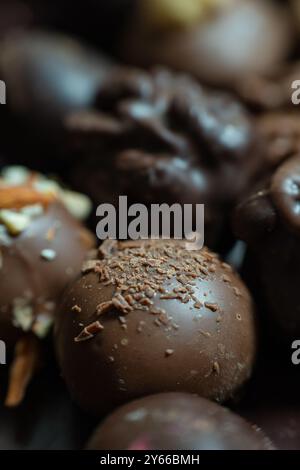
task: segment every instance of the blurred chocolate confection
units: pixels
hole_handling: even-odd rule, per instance
[[[233,410],[250,422],[254,422],[266,432],[278,450],[295,450],[300,448],[300,406],[299,399],[300,389],[298,365],[293,364],[291,360],[291,355],[295,350],[291,349],[290,345],[284,350],[280,348],[274,343],[268,343],[264,340],[264,348],[260,351],[255,372],[243,398],[233,406]]]
[[[293,61],[280,66],[270,74],[256,75],[250,75],[244,78],[243,81],[236,83],[235,90],[242,100],[254,111],[258,112],[282,110],[290,110],[295,107],[292,101],[292,92],[293,94],[292,84],[294,81],[299,80],[300,74],[300,61]]]
[[[280,5],[272,0],[188,0],[183,2],[179,0],[140,0],[137,4],[137,11],[121,44],[122,55],[126,60],[139,65],[163,64],[190,73],[208,84],[231,87],[245,79],[248,75],[269,73],[286,59],[291,51],[294,37],[293,24],[286,5]]]
[[[34,31],[10,35],[6,37],[0,48],[0,77],[5,81],[7,90],[7,105],[2,110],[3,140],[5,139],[8,152],[12,153],[11,160],[21,161],[42,169],[56,169],[61,163],[64,154],[62,144],[62,120],[67,113],[88,106],[93,102],[94,96],[109,67],[109,62],[100,55],[95,53],[69,37],[59,34]]]
[[[0,320],[1,338],[5,343],[9,353],[14,352],[14,357],[10,369],[10,382],[6,402],[7,406],[15,406],[22,400],[26,387],[40,360],[40,348],[38,339],[46,338],[51,328],[59,297],[64,289],[77,275],[89,249],[94,246],[94,237],[74,216],[79,218],[86,217],[90,208],[89,200],[85,196],[64,190],[55,182],[21,167],[8,167],[3,170],[0,181]]]
[[[156,69],[148,73],[133,69],[122,68],[113,72],[101,86],[93,107],[77,113],[71,113],[65,121],[73,152],[73,163],[77,159],[71,179],[73,186],[90,196],[96,205],[105,202],[117,203],[118,195],[126,194],[131,203],[201,203],[205,204],[205,243],[209,246],[225,246],[231,235],[227,223],[230,210],[246,189],[260,164],[259,144],[255,129],[248,115],[240,103],[227,94],[208,91],[187,76],[178,75],[164,69]]]
[[[89,450],[231,450],[270,450],[275,449],[270,441],[259,428],[248,423],[242,418],[223,407],[205,399],[192,395],[181,393],[163,393],[136,400],[116,410],[101,423],[92,436],[87,445]]]
[[[299,216],[300,146],[300,118],[298,114],[292,113],[275,113],[262,116],[259,122],[260,129],[267,139],[268,144],[265,156],[266,170],[264,177],[236,209],[234,219],[234,226],[236,235],[248,243],[248,270],[247,275],[250,280],[255,279],[255,295],[261,294],[264,304],[261,309],[268,312],[267,323],[267,331],[281,342],[290,341],[298,337],[300,329],[299,303],[297,297],[297,289],[299,273],[299,265],[300,221]]]
[[[96,415],[101,415],[116,406],[132,399],[150,394],[171,391],[186,391],[222,402],[232,397],[251,375],[257,346],[257,331],[252,301],[246,288],[229,265],[220,261],[218,256],[206,249],[189,252],[181,241],[151,241],[121,242],[105,241],[100,248],[98,258],[87,262],[83,267],[81,276],[65,293],[55,329],[57,355],[63,376],[74,400],[86,410]]]

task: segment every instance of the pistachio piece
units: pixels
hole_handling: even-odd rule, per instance
[[[32,219],[33,219],[42,215],[44,211],[44,209],[42,205],[40,204],[33,204],[35,205],[31,205],[23,207],[20,212],[26,215]]]
[[[59,194],[60,199],[68,210],[73,216],[79,220],[85,220],[89,215],[91,211],[92,207],[92,203],[88,197],[80,193],[68,190],[61,190]]]
[[[45,313],[46,314],[40,314],[36,319],[32,327],[32,330],[35,335],[42,339],[46,337],[48,334],[53,324],[53,317]]]
[[[57,254],[53,249],[43,249],[41,252],[41,257],[48,261],[52,261],[56,258]]]
[[[21,328],[24,331],[30,331],[33,320],[33,310],[31,305],[29,305],[27,300],[20,298],[18,298],[14,300],[13,311],[13,322],[14,326]]]
[[[22,166],[10,166],[4,168],[1,175],[5,184],[8,185],[21,185],[27,182],[28,178],[30,177],[30,173],[28,169]]]
[[[188,28],[196,24],[213,12],[217,11],[222,8],[232,4],[233,0],[153,0],[141,0],[140,7],[140,13],[145,24],[152,28],[164,29],[175,28]]]
[[[10,234],[15,236],[18,235],[26,229],[30,224],[31,220],[29,216],[25,214],[10,210],[6,209],[2,209],[0,212],[0,220],[5,226]]]

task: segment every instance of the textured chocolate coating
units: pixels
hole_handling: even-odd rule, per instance
[[[56,325],[56,348],[63,376],[73,397],[83,408],[97,415],[131,399],[154,393],[170,391],[187,391],[219,401],[227,400],[250,376],[256,352],[256,327],[252,301],[246,288],[231,268],[206,249],[199,251],[186,251],[180,242],[149,243],[141,242],[114,244],[109,254],[106,241],[100,248],[99,259],[86,265],[82,277],[75,282],[65,294]]]
[[[268,73],[286,59],[291,49],[293,34],[292,22],[285,6],[278,5],[273,1],[247,0],[233,0],[223,9],[196,24],[189,25],[181,30],[169,30],[159,31],[147,30],[143,24],[138,29],[136,17],[132,23],[130,29],[121,45],[124,57],[135,64],[144,65],[163,64],[192,74],[210,84],[231,86],[250,75]],[[143,4],[139,2],[141,9]]]
[[[207,91],[189,77],[173,74],[165,69],[158,69],[148,73],[133,69],[122,68],[110,75],[101,86],[93,108],[70,115],[66,121],[72,147],[80,160],[73,173],[72,184],[90,196],[96,205],[103,202],[116,202],[119,195],[126,194],[131,202],[148,203],[204,203],[206,220],[206,244],[215,246],[220,234],[220,229],[226,224],[228,213],[247,187],[260,162],[258,141],[252,122],[240,103],[227,94]],[[223,239],[229,234],[229,229]]]
[[[242,450],[273,450],[273,445],[260,429],[251,425],[227,409],[205,399],[184,393],[166,393],[146,397],[132,402],[120,408],[107,418],[96,430],[87,444],[87,448],[93,450]]]
[[[7,135],[7,147],[10,153],[15,146],[19,149],[17,163],[33,164],[44,171],[47,167],[55,166],[54,160],[65,159],[62,149],[63,142],[62,119],[68,112],[80,109],[90,104],[109,66],[109,62],[100,55],[82,45],[77,41],[63,34],[34,31],[8,35],[1,45],[0,54],[0,71],[1,77],[6,83],[8,96],[3,125]],[[16,142],[14,137],[17,130],[19,137]],[[41,150],[43,154],[42,164],[40,156]]]
[[[0,321],[1,339],[5,341],[8,348],[14,346],[16,340],[28,332],[32,332],[42,339],[46,336],[51,326],[59,297],[64,289],[79,273],[81,265],[87,254],[88,250],[94,246],[94,237],[67,209],[63,203],[63,192],[55,194],[50,180],[42,179],[22,168],[15,168],[9,167],[0,182]],[[77,197],[76,201],[77,207],[80,201],[75,193],[68,193],[68,197]],[[21,183],[13,182],[12,178],[23,178]]]
[[[299,303],[297,294],[299,273],[299,250],[300,236],[299,203],[300,157],[296,155],[285,159],[272,170],[269,176],[262,181],[259,186],[235,211],[234,222],[236,235],[249,244],[249,258],[253,272],[248,273],[249,278],[254,277],[260,286],[261,292],[269,314],[268,319],[268,332],[277,336],[280,341],[293,340],[300,334]]]
[[[14,326],[13,307],[17,300],[24,300],[24,304],[33,307],[33,323],[35,317],[39,315],[53,316],[58,298],[67,284],[77,276],[88,249],[92,247],[87,242],[88,238],[84,228],[71,216],[61,203],[57,202],[50,205],[46,212],[31,223],[29,228],[17,237],[8,236],[0,241],[2,264],[1,262],[0,277],[1,292],[0,321],[1,337],[9,346],[14,342],[9,339],[25,334],[23,330]],[[41,252],[46,249],[54,250],[56,256],[54,260],[48,260],[42,257]],[[52,240],[47,240],[47,232],[57,226],[56,236]]]

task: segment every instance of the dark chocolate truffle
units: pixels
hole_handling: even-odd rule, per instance
[[[300,306],[297,293],[299,276],[300,218],[299,204],[300,170],[299,141],[299,117],[276,116],[274,120],[269,117],[267,129],[270,139],[269,152],[267,156],[269,168],[269,174],[262,179],[248,196],[237,208],[234,215],[234,227],[237,236],[247,242],[249,248],[248,253],[248,266],[246,273],[250,280],[255,278],[255,283],[258,288],[264,303],[263,311],[268,312],[267,331],[278,338],[281,342],[294,340],[300,336]],[[274,130],[273,137],[270,129]]]
[[[25,169],[8,167],[4,169],[0,182],[0,320],[1,341],[4,340],[9,351],[15,348],[15,358],[11,370],[11,381],[6,404],[12,405],[18,404],[22,397],[26,383],[32,372],[29,368],[33,368],[37,344],[36,338],[45,338],[51,327],[58,299],[66,285],[77,276],[87,252],[94,244],[94,237],[72,215],[67,208],[76,210],[77,215],[84,215],[88,205],[88,199],[76,193],[64,191],[55,183]]]
[[[93,108],[69,115],[66,122],[74,155],[79,161],[73,172],[71,181],[74,186],[90,196],[96,205],[103,202],[116,203],[119,195],[127,195],[130,203],[182,203],[205,203],[206,243],[214,247],[230,237],[230,229],[226,230],[229,212],[246,189],[260,164],[258,139],[250,118],[240,103],[229,95],[217,92],[209,92],[189,77],[175,74],[163,69],[157,69],[148,73],[133,69],[122,68],[113,72],[101,86]]]
[[[183,393],[162,393],[133,401],[118,409],[101,423],[87,444],[87,448],[91,450],[223,450],[272,450],[273,446],[270,441],[259,428],[248,423],[243,419],[229,410],[203,398]]]
[[[121,44],[125,58],[135,64],[144,65],[163,64],[190,73],[210,84],[231,86],[251,74],[269,73],[287,58],[293,42],[293,26],[286,6],[276,4],[274,1],[249,0],[197,1],[139,0],[138,5],[138,14],[133,20],[128,32]]]
[[[5,118],[3,122],[4,129],[7,129],[7,148],[21,147],[22,151],[18,153],[17,163],[35,162],[37,167],[44,169],[55,165],[54,159],[62,158],[62,146],[63,142],[62,127],[62,120],[68,112],[88,106],[92,101],[96,91],[110,66],[108,61],[100,55],[85,47],[79,42],[63,34],[33,31],[9,35],[5,39],[1,45],[0,54],[0,71],[1,79],[5,81],[8,95]],[[13,137],[17,131],[19,135],[17,143]],[[43,160],[39,157],[42,148]]]
[[[70,288],[65,295],[56,323],[56,343],[58,358],[62,372],[72,396],[83,408],[97,415],[131,399],[154,393],[170,391],[185,391],[195,393],[221,402],[227,400],[250,376],[256,352],[256,327],[252,301],[246,288],[230,266],[220,261],[217,255],[207,250],[188,251],[181,242],[155,241],[120,242],[106,241],[100,246],[98,259],[89,261],[83,266],[82,275]]]

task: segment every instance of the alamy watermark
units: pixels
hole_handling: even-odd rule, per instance
[[[146,205],[138,203],[128,206],[127,196],[123,195],[119,197],[119,205],[117,209],[113,204],[105,203],[98,206],[96,214],[100,219],[97,225],[96,230],[97,237],[101,240],[109,239],[132,240],[155,239],[153,240],[164,239],[186,240],[186,250],[200,250],[204,244],[204,204],[182,204],[176,203],[169,205],[165,203],[161,204],[151,204],[148,208]]]
[[[299,365],[300,363],[300,340],[294,340],[291,346],[292,349],[295,350],[292,354],[291,356],[291,360],[294,365]]]
[[[4,81],[0,80],[0,104],[6,104],[6,85]]]
[[[0,340],[0,365],[6,365],[6,345],[4,341]]]

